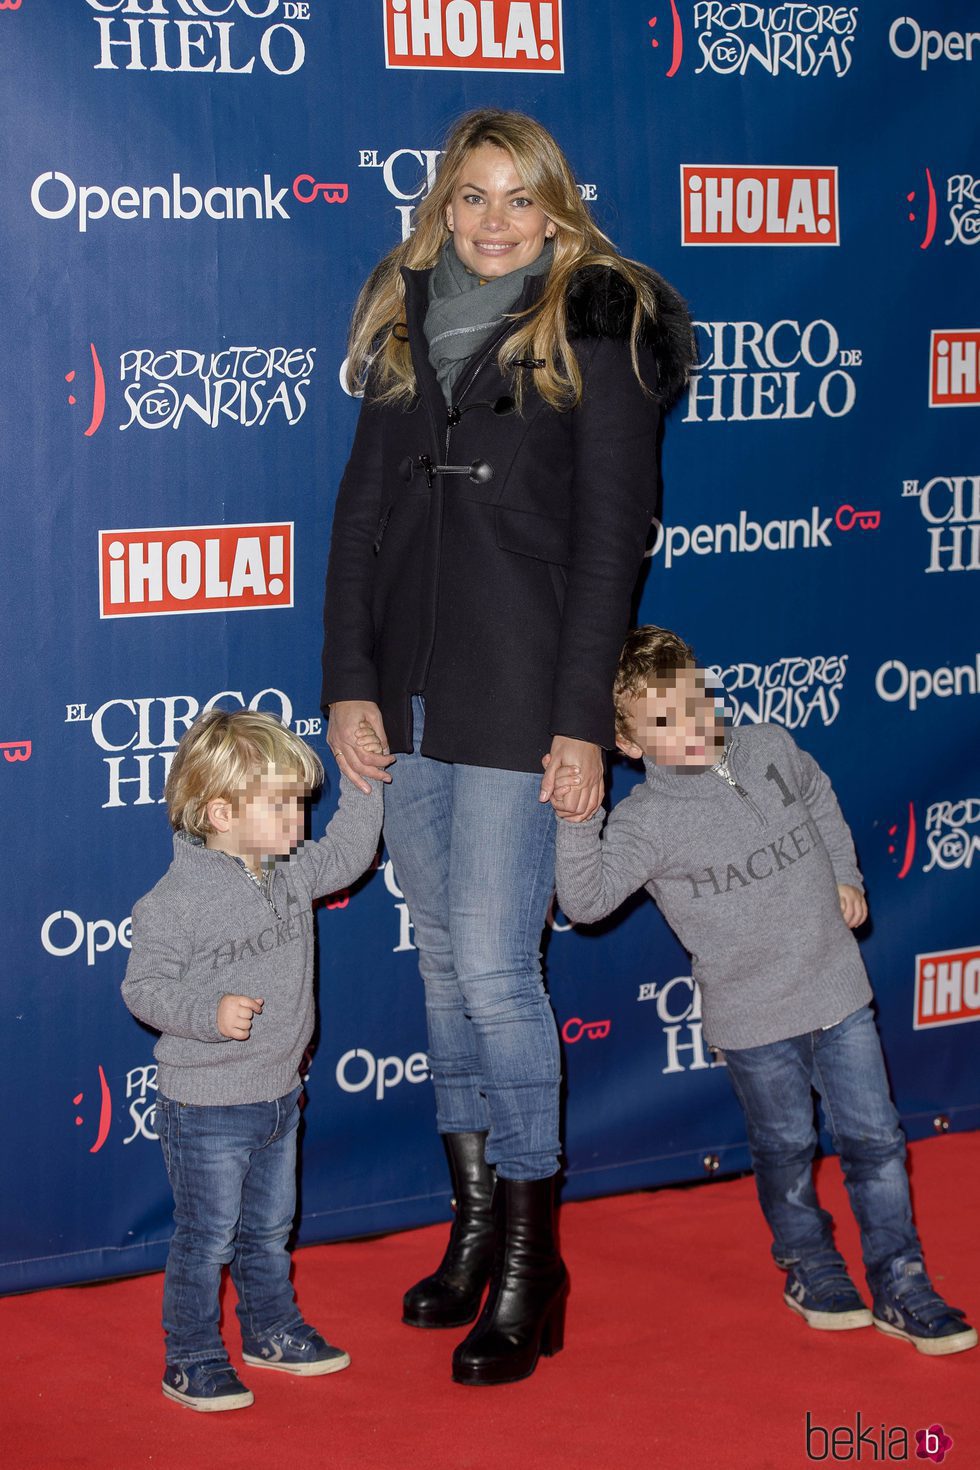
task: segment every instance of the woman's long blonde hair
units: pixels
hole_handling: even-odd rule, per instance
[[[554,258],[542,296],[500,348],[498,360],[502,372],[509,373],[517,359],[538,358],[545,364],[534,375],[535,388],[553,408],[573,407],[581,398],[582,378],[567,332],[566,297],[571,278],[583,266],[604,266],[618,273],[635,291],[630,340],[633,369],[642,384],[637,349],[644,318],[656,319],[657,309],[652,276],[643,266],[620,255],[610,239],[598,228],[580,197],[567,160],[551,134],[533,118],[517,112],[482,109],[463,116],[451,129],[434,186],[414,212],[414,233],[384,257],[363,286],[354,309],[349,340],[347,382],[351,393],[362,392],[371,369],[373,394],[381,401],[407,404],[417,390],[408,341],[392,329],[404,321],[404,284],[400,268],[424,269],[434,266],[450,234],[445,217],[466,158],[476,148],[489,143],[508,152],[530,197],[555,224]],[[515,395],[519,403],[523,374],[516,374]]]

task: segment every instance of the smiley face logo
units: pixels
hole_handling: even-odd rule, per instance
[[[683,29],[675,0],[669,0],[672,24],[672,38],[670,66],[666,73],[667,78],[673,77],[680,67],[683,55]],[[655,33],[650,42],[653,49],[658,50],[660,46],[660,41]],[[659,19],[655,16],[648,20],[649,28],[656,28]]]
[[[888,854],[896,862],[901,862],[897,877],[904,880],[911,868],[916,848],[916,825],[914,804],[911,800],[908,804],[907,826],[903,841],[899,831],[899,822],[887,827],[888,845]],[[899,859],[899,848],[901,848],[901,858]]]
[[[104,415],[106,398],[104,373],[94,343],[90,343],[90,348],[93,370],[92,408],[90,422],[84,433],[87,438],[93,436],[101,424]],[[64,375],[66,383],[74,384],[77,370],[73,369]],[[67,401],[70,406],[74,406],[77,401],[74,393],[69,393]]]
[[[927,189],[926,194],[926,214],[924,228],[925,232],[919,248],[923,250],[927,249],[931,243],[935,234],[937,215],[936,193],[930,170],[927,166],[925,173]],[[911,191],[906,196],[907,204],[912,205],[916,199],[916,191]],[[908,216],[909,222],[915,222],[917,217],[915,211],[910,209]]]
[[[98,1070],[100,1089],[98,1124],[95,1140],[89,1150],[90,1153],[97,1153],[103,1146],[108,1136],[111,1124],[111,1096],[104,1070],[100,1063]],[[72,1100],[74,1106],[78,1109],[85,1099],[84,1091],[74,1096]],[[84,1115],[78,1112],[74,1120],[76,1127],[82,1127],[86,1120]]]

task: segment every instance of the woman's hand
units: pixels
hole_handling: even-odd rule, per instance
[[[371,793],[367,779],[390,783],[391,777],[385,770],[396,758],[389,753],[387,740],[380,711],[376,704],[365,701],[346,700],[331,704],[327,733],[327,741],[342,774],[346,776],[365,794]]]
[[[584,821],[598,810],[604,794],[604,778],[602,753],[599,745],[563,736],[554,736],[549,755],[543,760],[546,767],[539,794],[540,802],[550,801],[558,815],[567,820],[578,822]],[[579,778],[577,786],[568,779],[570,772],[576,773]]]

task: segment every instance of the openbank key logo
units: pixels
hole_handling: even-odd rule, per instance
[[[929,407],[980,405],[980,329],[974,329],[938,330],[932,332],[930,342],[930,376]]]
[[[916,977],[913,1025],[916,1029],[980,1020],[980,949],[973,947],[916,956]]]
[[[293,606],[293,522],[258,525],[232,525],[99,531],[100,616],[104,618],[279,608]]]
[[[563,73],[562,0],[383,0],[386,68],[398,68]]]
[[[682,245],[775,245],[780,246],[839,245],[838,176],[836,167],[681,165]]]

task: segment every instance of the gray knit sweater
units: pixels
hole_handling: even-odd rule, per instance
[[[162,1034],[155,1048],[160,1092],[178,1102],[206,1105],[238,1104],[277,1099],[299,1084],[298,1066],[314,1029],[312,900],[348,885],[369,866],[378,846],[383,804],[381,785],[372,781],[369,797],[341,778],[339,807],[320,841],[304,843],[291,859],[277,862],[261,887],[237,859],[179,831],[174,837],[174,860],[164,877],[133,907],[132,951],[121,993],[132,1013]],[[216,1028],[217,1004],[225,993],[265,999],[264,1009],[254,1017],[248,1041],[225,1039]]]
[[[613,810],[602,833],[603,812],[580,824],[557,822],[557,890],[562,911],[573,921],[593,923],[619,906],[627,896],[645,884],[692,959],[692,972],[701,990],[705,1040],[719,1049],[738,1049],[769,1043],[837,1023],[872,998],[859,949],[840,912],[838,883],[864,889],[850,834],[826,775],[780,725],[766,724],[734,730],[727,752],[727,768],[733,785],[712,768],[678,771],[645,761],[647,779]]]

